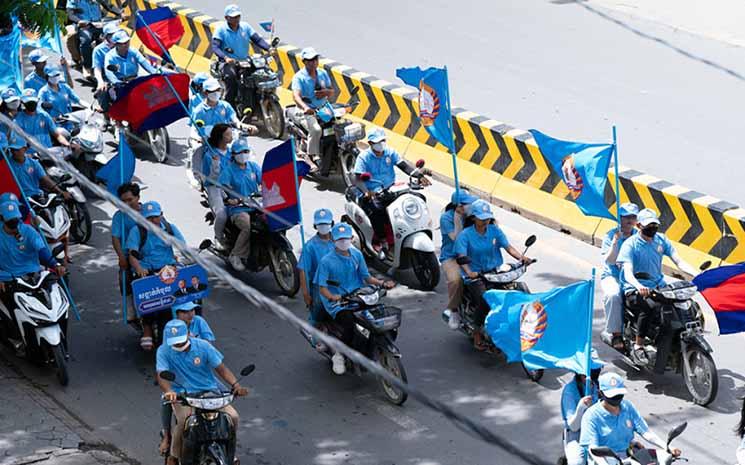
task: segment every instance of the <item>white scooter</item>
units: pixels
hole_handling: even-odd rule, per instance
[[[72,164],[91,181],[96,182],[96,174],[100,168],[107,164],[114,154],[105,154],[103,137],[104,129],[104,124],[102,116],[90,108],[85,108],[61,116],[56,120],[63,123],[70,123],[72,130],[64,136],[69,138],[71,143],[79,145],[81,151],[77,156],[73,155]]]
[[[68,298],[55,275],[47,270],[26,275],[5,283],[13,300],[9,308],[7,302],[0,301],[0,332],[2,340],[13,346],[17,352],[24,350],[27,359],[42,364],[54,364],[57,369],[57,378],[63,386],[68,385],[69,379],[66,363],[68,357],[66,335],[70,304]],[[17,330],[20,336],[20,341],[12,337],[17,331],[11,325],[14,316],[17,323]]]
[[[377,189],[374,193],[376,200],[387,205],[386,209],[394,238],[393,251],[387,255],[376,251],[372,246],[373,232],[371,221],[360,205],[359,189],[355,187],[348,188],[346,193],[345,214],[341,220],[352,225],[355,231],[354,243],[369,258],[386,268],[386,273],[391,274],[400,269],[412,268],[423,290],[433,290],[440,281],[440,269],[433,240],[432,220],[424,195],[419,192],[423,187],[420,182],[424,160],[419,160],[414,171],[410,174],[408,183],[395,183],[390,187]],[[360,178],[366,182],[372,180],[366,172]]]
[[[595,447],[590,449],[588,465],[669,465],[678,460],[687,460],[680,457],[673,456],[670,450],[670,443],[686,429],[687,423],[685,422],[670,431],[668,435],[667,444],[665,449],[634,449],[630,456],[623,459],[619,457],[608,447]]]
[[[35,215],[38,219],[38,228],[43,235],[54,257],[62,263],[65,257],[65,253],[63,241],[68,235],[71,225],[70,217],[67,211],[63,197],[54,193],[50,193],[27,198]]]

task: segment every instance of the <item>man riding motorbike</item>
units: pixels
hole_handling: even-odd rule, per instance
[[[105,62],[106,54],[116,46],[113,41],[113,37],[116,32],[120,30],[117,24],[113,22],[109,22],[103,26],[103,39],[94,49],[92,53],[92,61],[93,71],[96,82],[96,90],[94,96],[98,99],[99,103],[104,111],[108,111],[108,107],[103,107],[102,101],[108,103],[106,92],[107,90],[107,83],[105,75]],[[107,127],[109,124],[108,114],[104,113],[104,119]]]
[[[150,74],[154,74],[158,72],[156,68],[137,50],[130,47],[130,36],[125,30],[118,30],[112,36],[112,40],[114,47],[106,53],[104,60],[104,75],[109,83],[115,85],[120,83],[129,78],[136,77],[140,67]],[[112,65],[116,66],[114,70],[108,68]]]
[[[131,273],[129,262],[127,257],[126,240],[129,233],[136,224],[134,220],[128,215],[119,210],[113,215],[110,229],[111,233],[112,246],[118,258],[119,270],[118,277],[119,279],[120,293],[125,285],[129,288]],[[140,202],[140,186],[134,183],[126,183],[118,187],[117,192],[119,199],[135,211],[140,212],[142,205]],[[136,313],[130,304],[127,305],[127,320],[130,325],[135,325],[137,318]],[[131,292],[128,292],[129,300],[131,301]],[[122,281],[122,276],[124,276],[125,282]]]
[[[609,447],[621,458],[628,458],[628,451],[631,446],[643,448],[640,443],[633,441],[635,433],[640,435],[648,442],[661,449],[666,449],[666,444],[662,439],[649,429],[648,425],[631,402],[624,399],[627,390],[624,384],[624,379],[618,374],[609,372],[602,374],[599,378],[599,393],[601,401],[588,408],[582,417],[579,443],[587,457],[590,449],[597,447]],[[669,451],[676,457],[680,456],[681,452],[678,448],[673,448]]]
[[[62,130],[57,126],[51,116],[44,110],[38,107],[39,99],[35,90],[31,89],[25,89],[22,94],[21,99],[23,106],[23,111],[18,113],[15,119],[16,124],[28,134],[36,139],[39,144],[46,148],[52,148],[52,136],[59,145],[70,148],[71,145],[64,135]]]
[[[484,321],[490,309],[488,304],[483,297],[486,287],[483,280],[478,279],[479,273],[493,270],[503,264],[503,258],[500,249],[504,249],[517,260],[527,263],[532,259],[525,256],[510,244],[504,232],[497,226],[489,203],[480,199],[471,204],[470,211],[474,218],[474,225],[465,229],[458,235],[454,248],[455,256],[468,256],[471,260],[470,264],[461,265],[463,275],[474,280],[467,287],[472,296],[478,300],[477,310],[474,314],[474,322],[477,326],[474,332],[474,347],[481,352],[486,349],[483,339],[482,329]]]
[[[360,288],[366,283],[379,286],[384,286],[389,289],[395,286],[395,282],[391,280],[383,281],[370,275],[362,253],[352,246],[352,227],[345,223],[339,223],[334,226],[331,233],[335,248],[333,252],[326,255],[320,262],[313,282],[318,285],[322,303],[326,313],[342,327],[342,336],[341,341],[348,346],[354,348],[355,324],[353,311],[341,309],[338,303],[344,294],[352,292]],[[346,369],[343,354],[336,352],[332,358],[332,368],[335,374],[342,375]]]
[[[62,77],[62,69],[48,66],[44,69],[47,77],[47,84],[39,91],[38,96],[41,107],[54,119],[72,112],[72,103],[81,104],[81,99],[66,83],[61,81]],[[73,127],[73,123],[69,122],[61,125],[69,134]]]
[[[176,265],[178,261],[172,247],[154,234],[149,234],[145,228],[135,226],[129,231],[125,245],[129,255],[129,263],[138,279],[158,272],[164,267],[170,265]],[[174,225],[167,222],[163,217],[161,206],[157,202],[151,201],[142,205],[141,211],[147,220],[182,242],[186,242],[180,230]],[[142,319],[143,333],[140,343],[142,349],[148,351],[153,349],[153,317],[148,315]]]
[[[664,256],[670,257],[677,267],[682,271],[694,276],[698,273],[695,268],[683,261],[665,235],[658,232],[660,222],[656,212],[651,209],[642,209],[637,216],[640,233],[634,235],[623,243],[619,252],[617,262],[623,266],[622,279],[627,300],[630,305],[639,310],[637,322],[637,332],[632,355],[639,364],[644,365],[649,363],[648,352],[655,348],[644,344],[650,322],[651,313],[655,305],[649,298],[652,289],[667,284],[662,271],[662,261]],[[634,273],[643,273],[648,276],[643,279],[636,279]]]
[[[35,69],[25,76],[23,86],[24,89],[32,89],[38,92],[46,83],[46,78],[44,70],[49,57],[46,54],[43,49],[37,49],[29,53],[29,61]]]
[[[259,192],[261,184],[261,167],[251,159],[252,150],[248,143],[242,137],[231,144],[232,161],[228,162],[220,174],[218,180],[220,184],[228,187],[242,197],[248,197],[252,194]],[[227,196],[227,212],[232,222],[240,231],[229,257],[229,263],[237,271],[246,270],[241,260],[250,256],[251,220],[250,213],[253,209],[241,204],[241,200],[228,191]]]
[[[590,392],[586,392],[586,375],[582,373],[574,373],[574,378],[563,387],[561,398],[561,409],[564,426],[564,451],[567,461],[567,465],[584,465],[586,461],[582,448],[579,444],[581,422],[583,416],[587,409],[597,402],[599,397],[598,388],[598,381],[604,362],[599,359],[596,349],[592,349],[591,368],[591,387]]]
[[[102,30],[91,23],[101,21],[102,17],[101,5],[108,11],[117,15],[122,13],[115,8],[111,7],[108,3],[100,0],[68,0],[66,10],[68,19],[76,25],[76,30],[78,37],[80,53],[82,59],[83,77],[87,80],[93,79],[93,54],[95,43],[102,34]]]
[[[312,324],[318,322],[324,314],[318,286],[313,280],[321,260],[328,254],[334,251],[335,247],[334,243],[331,239],[331,229],[334,223],[333,214],[329,209],[322,208],[315,211],[313,217],[313,224],[318,233],[305,242],[300,257],[298,267],[300,272],[299,276],[304,302],[309,311],[308,321]]]
[[[259,129],[252,125],[241,123],[238,118],[233,108],[227,101],[220,98],[222,89],[220,82],[213,78],[209,78],[204,81],[202,87],[206,97],[200,104],[195,107],[192,113],[192,119],[196,121],[202,121],[206,132],[210,132],[213,126],[220,123],[233,126],[246,131],[250,134],[257,134]]]
[[[212,50],[223,63],[220,72],[220,76],[226,87],[226,100],[235,106],[238,78],[235,61],[244,60],[249,57],[249,43],[265,51],[269,51],[272,47],[246,22],[240,21],[242,12],[236,4],[230,4],[224,10],[225,23],[218,26],[212,37]]]
[[[173,319],[166,324],[164,342],[157,350],[156,370],[158,374],[158,382],[166,401],[171,402],[176,419],[176,426],[172,433],[172,441],[167,465],[176,465],[181,457],[182,440],[186,421],[193,411],[190,407],[176,403],[177,393],[212,391],[220,389],[221,385],[216,377],[215,373],[230,386],[234,396],[247,396],[248,390],[240,385],[235,375],[223,362],[223,355],[208,342],[198,338],[189,336],[189,331],[185,322],[179,319]],[[220,410],[230,417],[237,430],[240,418],[237,411],[229,405]],[[176,387],[159,375],[164,371],[174,372],[180,386]]]
[[[455,260],[456,256],[454,247],[457,237],[464,228],[465,211],[477,198],[462,188],[452,194],[451,201],[446,207],[440,218],[440,229],[442,237],[442,242],[440,258],[442,269],[446,276],[448,291],[448,302],[447,307],[450,311],[448,325],[450,329],[457,330],[460,326],[461,322],[458,310],[461,301],[463,289],[463,283],[460,267]]]
[[[639,210],[637,205],[633,203],[625,203],[620,206],[621,226],[608,231],[601,246],[601,254],[603,258],[603,270],[601,276],[601,287],[603,295],[603,303],[606,319],[605,329],[601,334],[601,340],[618,350],[622,350],[624,345],[622,336],[623,318],[623,298],[620,283],[621,268],[617,263],[618,254],[623,243],[636,232],[636,223]]]

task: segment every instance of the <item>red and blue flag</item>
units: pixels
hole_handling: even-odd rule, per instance
[[[164,127],[180,119],[188,116],[186,110],[189,104],[189,88],[190,76],[185,73],[170,73],[166,75],[154,75],[139,77],[121,86],[116,89],[116,100],[110,108],[110,117],[115,120],[128,122],[133,131],[140,133],[145,131]],[[175,95],[168,81],[173,87],[178,95]]]
[[[137,12],[135,29],[138,37],[143,44],[154,53],[162,57],[167,54],[166,51],[175,44],[179,42],[184,33],[184,27],[180,20],[169,7],[160,7],[150,10],[142,10]]]
[[[299,198],[298,188],[302,179],[309,171],[309,167],[307,163],[295,160],[293,144],[294,140],[290,139],[267,152],[262,165],[262,198],[263,208],[273,215],[267,215],[269,229],[274,231],[287,229],[300,223]],[[297,183],[294,181],[297,173]],[[297,167],[292,166],[296,163]]]
[[[729,334],[741,332],[745,332],[745,262],[736,265],[724,266],[703,272],[694,278],[693,282],[714,311],[720,330],[720,334]]]
[[[29,214],[29,210],[20,187],[16,180],[15,176],[8,164],[10,159],[10,155],[9,151],[4,151],[4,149],[0,148],[0,194],[11,193],[15,195],[19,200],[21,205],[20,210],[25,223],[30,224],[31,218]],[[4,134],[0,134],[0,138],[5,137]]]
[[[259,23],[260,26],[265,32],[274,34],[274,19],[270,20],[272,21],[264,21]]]

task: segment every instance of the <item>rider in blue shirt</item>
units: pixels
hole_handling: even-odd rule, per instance
[[[147,276],[151,272],[157,272],[165,266],[174,265],[178,262],[174,253],[172,246],[165,242],[154,234],[147,233],[144,244],[140,246],[141,236],[140,227],[133,227],[127,235],[126,248],[129,252],[129,258],[130,264],[139,277]],[[166,225],[160,205],[156,202],[150,201],[142,205],[141,211],[148,221],[167,232],[170,226],[172,236],[182,242],[186,242],[180,230],[173,224]]]
[[[297,72],[292,78],[291,88],[297,111],[292,114],[293,120],[308,132],[307,145],[307,155],[318,157],[320,152],[321,128],[316,117],[316,111],[327,103],[335,94],[329,75],[323,68],[319,68],[319,53],[309,47],[302,50],[301,55],[304,64],[304,68]],[[326,170],[320,173],[326,177],[331,166],[326,166]],[[324,160],[325,165],[330,165],[330,161]]]
[[[81,99],[65,82],[61,82],[62,70],[55,67],[45,67],[47,78],[47,84],[40,90],[38,95],[42,108],[54,119],[72,112],[72,104],[81,104]],[[69,132],[73,129],[73,123],[66,123],[62,126]]]
[[[70,194],[57,186],[47,175],[40,163],[35,159],[26,155],[28,147],[25,141],[20,136],[13,134],[8,145],[10,150],[11,156],[9,161],[9,165],[14,175],[23,194],[27,196],[34,196],[43,194],[42,187],[54,192],[61,196],[67,201],[71,198]]]
[[[104,73],[105,59],[106,55],[115,45],[112,39],[113,36],[119,29],[118,25],[114,22],[109,22],[102,28],[103,40],[93,49],[92,56],[92,65],[97,85],[96,92],[104,92],[106,85],[106,81]]]
[[[122,14],[119,10],[111,6],[106,1],[92,0],[68,0],[67,5],[67,15],[69,20],[75,24],[78,35],[80,55],[82,59],[83,75],[85,79],[93,79],[93,61],[92,57],[95,43],[102,34],[102,29],[91,23],[102,21],[102,16],[101,5],[108,11],[115,14]]]
[[[130,78],[137,77],[139,68],[143,68],[147,73],[154,74],[158,72],[156,68],[138,51],[130,48],[130,36],[125,30],[120,30],[112,35],[112,40],[115,45],[105,56],[104,63],[104,68],[105,76],[109,83],[116,84],[120,83]],[[109,69],[110,65],[116,66],[115,72]]]
[[[494,217],[489,203],[480,199],[471,204],[470,212],[474,217],[474,225],[465,229],[458,235],[454,249],[457,256],[464,256],[470,258],[470,263],[461,265],[463,275],[468,279],[465,286],[478,303],[474,316],[474,322],[476,326],[474,333],[474,347],[478,350],[484,350],[482,327],[490,308],[482,296],[487,289],[483,280],[479,278],[479,273],[491,271],[503,264],[501,249],[505,249],[514,259],[526,262],[531,261],[510,244],[505,234],[494,222]]]
[[[206,92],[203,87],[204,83],[210,78],[208,74],[203,72],[200,72],[195,74],[191,80],[190,87],[189,114],[193,116],[197,107],[206,99]],[[191,125],[191,119],[186,123]]]
[[[39,99],[36,92],[32,89],[25,89],[22,94],[21,99],[24,109],[16,117],[15,122],[27,133],[37,139],[38,143],[47,148],[52,148],[52,137],[61,145],[66,147],[70,147],[69,143],[47,112],[38,107]]]
[[[240,123],[232,106],[226,101],[220,99],[222,88],[219,82],[213,78],[208,78],[202,85],[202,89],[206,95],[205,99],[195,107],[191,114],[193,121],[202,121],[205,134],[210,134],[213,128],[216,124],[239,125]]]
[[[392,280],[384,281],[371,276],[362,253],[352,246],[352,227],[346,223],[338,223],[332,229],[332,236],[335,246],[334,252],[327,254],[320,262],[313,282],[318,285],[322,303],[328,315],[342,327],[342,334],[341,341],[348,346],[354,347],[355,322],[353,312],[344,308],[340,302],[343,295],[354,291],[367,284],[383,286],[389,289],[396,285]],[[340,353],[335,353],[332,359],[334,373],[342,375],[345,371],[345,365],[344,356]]]
[[[38,92],[46,83],[46,79],[44,71],[48,58],[43,49],[37,49],[29,53],[29,60],[35,69],[25,76],[23,86],[24,89],[32,89]]]
[[[119,270],[118,276],[120,289],[120,294],[122,291],[122,286],[130,281],[130,267],[128,259],[128,250],[126,247],[126,243],[129,232],[136,226],[135,220],[120,210],[113,215],[110,229],[111,235],[112,246],[118,258]],[[142,206],[140,202],[140,186],[134,183],[126,183],[118,187],[117,192],[119,199],[135,211],[140,212]],[[127,304],[127,319],[130,324],[135,324],[137,317],[133,307]],[[131,293],[127,292],[128,298],[131,298]],[[125,282],[122,281],[123,275]]]
[[[211,328],[205,318],[196,313],[201,313],[201,305],[188,301],[181,304],[175,305],[172,308],[175,313],[176,318],[185,322],[189,329],[189,333],[190,337],[197,338],[213,343],[215,342],[216,338]]]
[[[313,280],[321,260],[335,249],[334,243],[331,239],[331,229],[334,223],[333,214],[329,209],[322,208],[314,211],[313,224],[318,233],[309,240],[305,242],[298,263],[298,269],[300,273],[300,284],[306,306],[309,310],[309,323],[314,324],[322,318],[324,314],[318,286]]]
[[[564,432],[563,437],[565,456],[567,460],[567,465],[582,465],[586,463],[583,450],[579,443],[582,418],[587,409],[598,401],[599,397],[598,386],[598,380],[604,364],[598,357],[597,352],[593,347],[591,365],[591,386],[590,393],[586,392],[586,375],[581,373],[575,373],[571,381],[566,384],[562,390],[561,401],[561,411],[564,424]]]

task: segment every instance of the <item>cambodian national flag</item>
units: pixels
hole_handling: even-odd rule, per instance
[[[293,140],[290,139],[267,152],[262,165],[262,200],[264,209],[273,214],[268,216],[268,223],[270,230],[274,231],[287,229],[300,223],[299,200],[299,186],[302,179],[308,172],[309,166],[304,161],[295,162]],[[297,184],[294,180],[297,171]],[[293,166],[297,162],[296,171]]]
[[[703,272],[694,278],[693,282],[715,313],[721,334],[729,334],[741,332],[745,332],[745,262],[740,264],[720,267]]]
[[[20,187],[16,181],[16,179],[8,164],[10,159],[10,152],[4,148],[0,148],[0,194],[11,193],[15,195],[19,200],[21,204],[21,212],[25,223],[30,223],[30,217],[28,208],[24,199],[23,193]],[[0,134],[0,138],[5,137],[4,134]]]
[[[275,25],[274,26],[274,21],[273,19],[270,21],[264,21],[259,23],[259,25],[265,32],[273,34]]]
[[[163,57],[168,49],[180,41],[184,33],[184,28],[180,20],[169,7],[160,7],[150,10],[142,10],[137,12],[136,17],[136,33],[141,42],[153,52],[159,56]]]
[[[188,116],[186,110],[189,104],[189,88],[190,76],[185,73],[169,73],[139,77],[117,88],[115,102],[110,108],[110,117],[115,120],[129,122],[131,128],[138,133],[153,129],[165,127],[175,121]],[[173,94],[172,85],[178,95]]]

